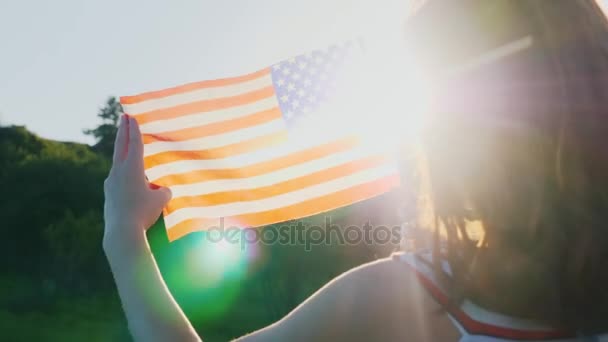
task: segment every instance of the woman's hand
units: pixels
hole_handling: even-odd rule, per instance
[[[159,187],[147,181],[144,172],[142,136],[138,124],[134,118],[123,115],[120,121],[115,143],[112,167],[104,184],[105,201],[104,210],[105,229],[104,236],[104,249],[122,242],[129,243],[144,236],[145,231],[157,220],[162,209],[171,198],[171,191],[165,187]]]

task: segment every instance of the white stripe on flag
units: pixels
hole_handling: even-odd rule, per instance
[[[191,207],[179,209],[164,217],[165,223],[168,229],[185,220],[196,218],[210,218],[227,217],[276,209],[284,207],[344,190],[382,178],[396,173],[395,168],[391,165],[383,165],[378,167],[368,169],[334,180],[312,186],[299,190],[260,200],[238,202],[213,206],[199,207]]]
[[[174,151],[195,151],[221,147],[270,134],[287,130],[283,119],[279,118],[262,124],[241,129],[222,134],[214,135],[196,139],[164,142],[157,142],[146,144],[144,150],[144,156],[150,156],[158,153]]]
[[[227,169],[240,168],[272,160],[278,158],[283,157],[308,149],[312,147],[321,145],[329,141],[306,139],[296,140],[300,137],[296,137],[280,145],[277,145],[263,149],[219,159],[199,160],[185,160],[162,164],[150,168],[146,170],[146,174],[150,181],[153,182],[162,177],[174,174],[190,172],[200,170]]]
[[[253,114],[259,112],[275,108],[279,105],[275,95],[250,103],[242,105],[234,106],[224,109],[210,111],[164,120],[160,120],[147,123],[140,126],[142,133],[149,134],[155,134],[206,125],[238,118]]]

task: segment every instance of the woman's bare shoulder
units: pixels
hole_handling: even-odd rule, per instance
[[[437,316],[437,306],[427,298],[416,277],[404,264],[392,258],[385,258],[356,267],[335,278],[303,303],[277,324],[255,335],[260,338],[274,337],[289,338],[299,336],[307,336],[316,340],[333,340],[337,339],[358,340],[414,340],[421,341],[430,340],[425,329],[434,319],[431,315]]]
[[[395,280],[400,280],[408,282],[415,280],[415,274],[409,271],[405,264],[399,260],[398,255],[379,259],[362,265],[352,269],[345,273],[362,281],[379,276],[388,277]]]
[[[369,308],[387,319],[393,319],[385,316],[389,315],[401,318],[407,316],[413,304],[418,303],[427,297],[415,273],[410,270],[404,263],[394,258],[390,257],[377,260],[373,262],[367,263],[355,268],[344,274],[344,285],[351,287],[353,292],[366,300],[365,306]]]
[[[422,285],[417,275],[398,256],[382,259],[360,266],[350,271],[348,276],[356,287],[355,292],[366,300],[362,307],[368,308],[369,317],[379,317],[371,320],[383,327],[388,334],[387,339],[399,339],[421,341],[456,341],[460,338],[460,334],[440,305],[433,298]]]
[[[336,282],[340,282],[342,286],[352,287],[360,295],[366,293],[373,297],[380,297],[394,300],[399,299],[406,299],[403,293],[412,288],[420,286],[415,274],[408,269],[406,265],[392,257],[389,257],[370,262],[357,267],[350,270],[334,280]]]

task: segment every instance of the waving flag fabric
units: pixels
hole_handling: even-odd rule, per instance
[[[193,83],[168,89],[120,98],[126,114],[131,115],[139,122],[143,136],[146,174],[150,182],[172,188],[173,197],[163,212],[169,240],[175,240],[191,232],[217,226],[256,227],[303,217],[334,209],[384,193],[399,183],[395,167],[388,157],[364,148],[356,137],[342,134],[328,116],[332,115],[330,105],[342,66],[355,46],[351,44],[342,44],[295,57],[259,71],[243,76]],[[371,116],[364,118],[352,116],[351,120],[372,120]]]

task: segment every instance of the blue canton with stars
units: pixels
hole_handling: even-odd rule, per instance
[[[337,76],[340,69],[353,47],[351,43],[332,46],[327,49],[314,51],[294,57],[271,66],[271,75],[273,84],[283,117],[288,127],[292,125],[306,115],[314,115],[315,110],[330,98],[335,90]]]

